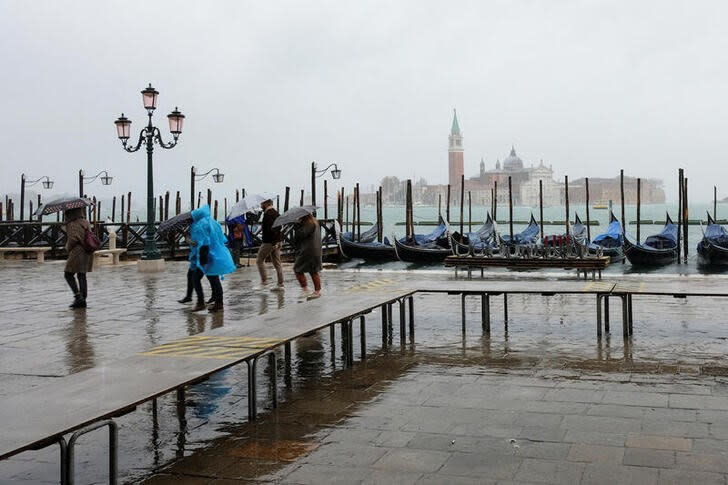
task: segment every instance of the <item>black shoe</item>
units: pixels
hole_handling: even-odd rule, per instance
[[[189,296],[187,296],[182,299],[178,300],[178,302],[182,304],[191,302],[192,300],[193,299]]]
[[[206,303],[209,305],[210,304],[214,302],[214,297],[211,297]]]
[[[86,300],[80,297],[78,297],[73,303],[70,308],[77,309],[81,308],[85,308],[87,307],[86,302]]]

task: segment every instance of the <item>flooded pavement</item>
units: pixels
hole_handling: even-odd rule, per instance
[[[509,324],[503,325],[502,298],[492,299],[493,331],[488,338],[480,332],[480,304],[469,299],[467,332],[461,333],[458,296],[416,295],[414,343],[382,342],[378,314],[367,319],[367,359],[362,362],[356,345],[354,369],[344,369],[339,332],[333,346],[327,330],[294,342],[289,369],[281,352],[277,357],[279,407],[271,410],[271,373],[261,361],[258,396],[261,412],[255,424],[247,421],[246,366],[236,366],[188,388],[182,397],[173,393],[119,418],[119,471],[126,483],[236,483],[254,481],[297,483],[513,483],[688,483],[725,483],[728,464],[728,366],[724,362],[728,336],[722,299],[635,297],[635,336],[625,341],[617,332],[598,341],[594,335],[594,300],[581,296],[509,296]],[[191,314],[176,302],[184,288],[186,264],[169,263],[165,274],[140,275],[134,266],[100,269],[90,275],[89,308],[85,314],[66,309],[70,301],[60,263],[8,263],[0,268],[6,283],[0,289],[0,395],[4,396],[183,337],[218,327],[245,328],[245,317],[299,304],[293,280],[284,295],[250,290],[259,280],[251,267],[225,279],[226,307],[225,314]],[[52,447],[0,462],[0,483],[57,483],[58,451]],[[335,293],[355,286],[366,292],[367,282],[381,287],[411,278],[452,278],[449,272],[332,271],[324,272],[324,292]],[[76,463],[77,483],[105,483],[106,437],[101,430],[80,439]],[[620,304],[614,301],[612,320],[616,322]]]

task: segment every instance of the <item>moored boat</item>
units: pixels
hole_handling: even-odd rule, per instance
[[[624,259],[623,247],[622,227],[619,221],[611,211],[610,214],[610,220],[606,232],[597,236],[588,246],[589,252],[595,254],[601,251],[602,255],[610,257],[611,262],[620,261]]]
[[[339,234],[337,231],[337,242],[341,253],[345,258],[352,259],[358,258],[367,261],[383,262],[384,261],[393,261],[397,260],[396,249],[385,236],[382,242],[377,241],[377,224],[363,234],[360,239],[355,237],[349,232]]]
[[[497,247],[495,235],[496,233],[496,225],[489,212],[487,213],[485,223],[476,231],[467,233],[463,236],[456,232],[451,235],[451,243],[454,255],[477,254],[481,254],[489,250],[493,250]]]
[[[722,226],[716,223],[708,212],[708,222],[707,227],[704,231],[703,238],[697,245],[697,251],[699,256],[698,261],[701,265],[728,265],[728,231]]]
[[[639,244],[631,242],[628,238],[624,238],[623,245],[624,254],[633,266],[663,266],[673,263],[677,257],[677,227],[667,214],[665,225],[661,232],[646,239],[644,243]]]
[[[411,237],[398,239],[394,236],[394,245],[398,259],[405,262],[416,263],[436,263],[444,261],[446,257],[452,254],[452,249],[450,245],[449,228],[448,224],[440,218],[440,224],[434,231],[427,235],[415,235]]]

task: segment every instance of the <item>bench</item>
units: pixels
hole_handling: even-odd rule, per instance
[[[303,305],[294,305],[273,313],[247,318],[244,337],[239,328],[223,327],[170,342],[129,357],[55,380],[51,383],[0,399],[0,423],[4,424],[0,437],[0,461],[28,450],[35,450],[56,444],[60,447],[60,484],[74,484],[74,446],[79,436],[102,427],[109,427],[109,484],[117,483],[117,428],[113,419],[135,410],[138,405],[156,398],[176,390],[179,397],[184,395],[185,386],[203,381],[216,372],[244,362],[248,369],[248,416],[252,421],[257,417],[256,372],[258,359],[267,355],[271,363],[275,362],[275,350],[284,345],[286,360],[291,360],[290,342],[303,335],[329,327],[333,337],[336,325],[340,324],[344,344],[342,350],[347,367],[353,366],[353,321],[358,318],[363,329],[366,314],[382,307],[382,329],[386,332],[394,303],[399,303],[401,329],[405,322],[406,300],[410,298],[410,329],[413,329],[412,306],[413,289],[390,288],[358,295],[356,299],[325,297]],[[363,359],[366,351],[366,343],[362,334],[361,349]],[[272,406],[277,407],[277,395],[272,393]],[[270,378],[275,389],[276,372],[272,372]]]
[[[102,249],[94,252],[94,266],[98,263],[99,258],[104,257],[111,257],[112,261],[112,265],[118,265],[120,261],[120,256],[128,250],[126,249]]]
[[[35,247],[4,247],[0,248],[0,260],[5,260],[5,253],[35,253],[37,262],[42,263],[45,259],[45,253],[51,250],[51,247],[43,246],[39,246]]]

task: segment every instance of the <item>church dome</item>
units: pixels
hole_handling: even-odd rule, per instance
[[[504,160],[503,165],[503,170],[508,171],[514,171],[523,170],[524,165],[520,157],[517,156],[514,147],[512,147],[511,151],[508,157]]]

